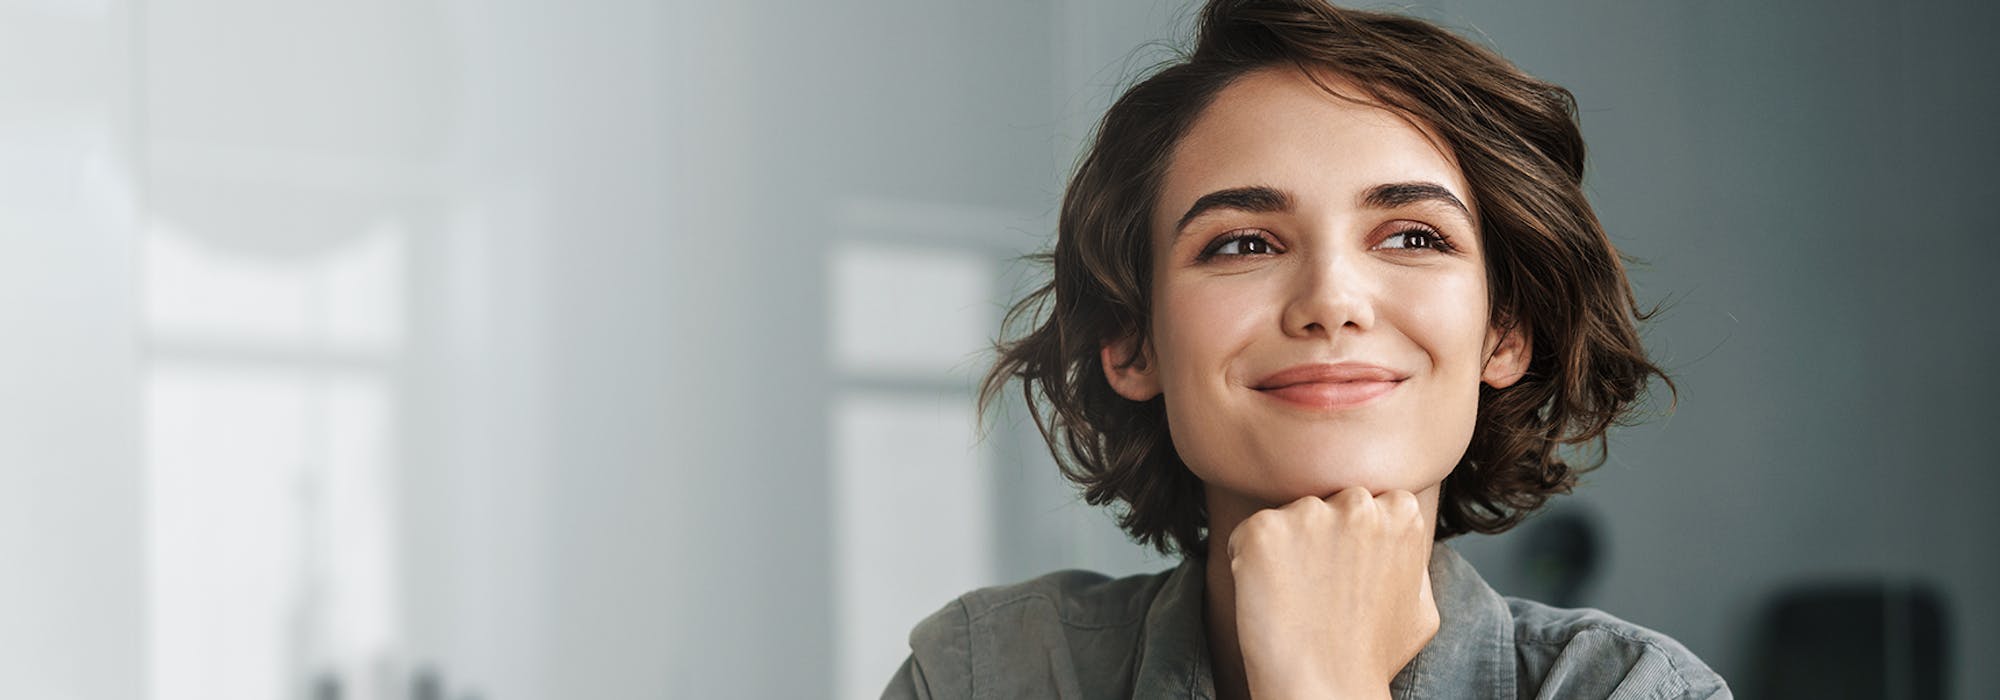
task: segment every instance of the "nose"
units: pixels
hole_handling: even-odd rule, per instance
[[[1353,332],[1367,330],[1374,325],[1374,285],[1357,255],[1330,254],[1303,257],[1290,279],[1291,292],[1282,316],[1285,334],[1295,337],[1321,336],[1330,339],[1341,329],[1346,328]]]

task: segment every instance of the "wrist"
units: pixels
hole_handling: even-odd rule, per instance
[[[1266,684],[1259,684],[1253,678],[1250,684],[1251,696],[1260,700],[1391,700],[1392,696],[1387,683],[1355,682],[1342,682],[1337,678],[1298,678]]]
[[[1393,700],[1388,685],[1384,684],[1350,689],[1340,689],[1323,697],[1338,698],[1342,700]]]

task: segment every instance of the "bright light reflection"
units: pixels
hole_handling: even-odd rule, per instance
[[[148,395],[150,602],[153,700],[197,700],[288,697],[303,629],[303,518],[310,424],[315,401],[300,373],[158,368],[151,374]]]
[[[154,230],[147,238],[144,289],[155,348],[147,381],[149,599],[152,700],[253,700],[305,697],[317,678],[338,678],[343,700],[399,699],[408,682],[398,675],[401,661],[396,539],[393,356],[382,351],[400,342],[405,235],[386,225],[303,260],[277,260],[229,254],[168,230]]]
[[[992,551],[990,490],[980,464],[970,403],[959,395],[910,396],[856,394],[836,400],[831,418],[834,443],[834,583],[837,698],[876,698],[908,652],[907,633],[921,619],[962,592],[990,582]]]
[[[970,367],[972,358],[985,347],[987,328],[993,316],[987,305],[989,271],[987,262],[977,254],[947,250],[917,250],[847,244],[836,246],[831,254],[830,271],[832,296],[830,317],[835,363],[842,370],[895,375],[944,375]]]
[[[150,328],[161,336],[178,340],[248,343],[259,346],[311,344],[324,349],[378,351],[395,347],[402,341],[402,285],[406,238],[398,226],[385,224],[314,256],[298,259],[274,259],[219,251],[200,240],[163,226],[155,227],[145,239],[146,314]]]

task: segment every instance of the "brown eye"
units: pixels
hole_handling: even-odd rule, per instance
[[[1268,242],[1254,237],[1244,237],[1226,241],[1216,249],[1214,253],[1229,255],[1256,254],[1270,253]]]
[[[1276,252],[1269,240],[1255,231],[1246,230],[1232,234],[1214,243],[1201,253],[1198,259],[1205,260],[1217,255],[1234,256],[1266,255]]]
[[[1447,252],[1454,249],[1442,233],[1424,226],[1413,226],[1396,232],[1388,237],[1379,248],[1394,249],[1431,249]]]

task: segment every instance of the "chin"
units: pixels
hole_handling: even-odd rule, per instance
[[[1414,493],[1436,486],[1450,473],[1464,447],[1448,458],[1436,453],[1436,436],[1397,430],[1354,428],[1339,431],[1280,429],[1250,425],[1216,426],[1214,430],[1173,432],[1176,448],[1201,480],[1267,505],[1283,505],[1307,496],[1324,498],[1351,487],[1362,487],[1373,493],[1399,489]]]
[[[1438,485],[1449,472],[1449,468],[1442,471],[1420,467],[1419,459],[1404,455],[1388,455],[1361,458],[1350,453],[1327,456],[1317,460],[1279,460],[1267,463],[1276,467],[1267,473],[1269,483],[1273,488],[1264,497],[1286,503],[1308,496],[1325,498],[1351,487],[1362,487],[1375,494],[1398,489],[1416,492]]]

